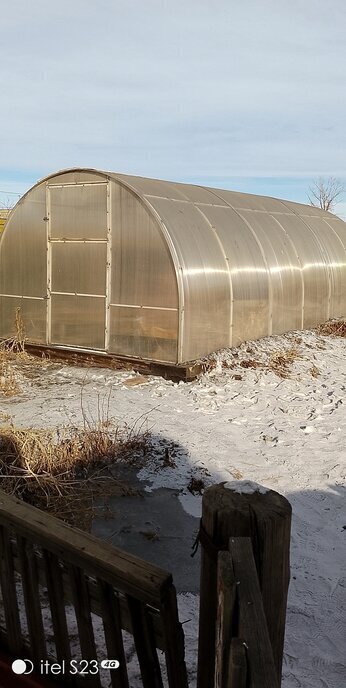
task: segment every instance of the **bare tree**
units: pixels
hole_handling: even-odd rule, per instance
[[[345,187],[339,179],[331,176],[326,179],[321,177],[314,181],[312,186],[310,187],[308,197],[311,205],[327,211],[332,211],[338,198],[345,192]]]

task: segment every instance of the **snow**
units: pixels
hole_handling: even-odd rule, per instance
[[[261,494],[266,494],[269,490],[269,489],[253,481],[247,480],[241,480],[237,481],[229,481],[224,484],[224,488],[231,490],[239,494],[253,494],[257,492]]]
[[[31,380],[19,374],[22,394],[17,397],[0,401],[0,420],[10,414],[17,425],[43,427],[82,423],[83,412],[96,420],[100,404],[110,392],[109,414],[121,424],[151,429],[152,437],[152,455],[139,474],[149,490],[165,487],[178,488],[181,505],[188,513],[200,517],[202,496],[188,492],[187,486],[192,477],[203,481],[206,486],[220,482],[264,485],[283,494],[292,504],[291,577],[288,604],[282,688],[343,688],[346,684],[345,647],[345,542],[346,534],[345,489],[346,460],[345,439],[346,339],[318,335],[311,331],[292,333],[243,344],[239,348],[217,353],[215,368],[194,382],[176,384],[157,377],[149,377],[145,383],[131,386],[125,383],[134,372],[87,369],[47,364]],[[186,638],[186,655],[191,687],[194,688],[197,648],[198,602],[196,595],[189,594],[179,595],[179,610]],[[279,377],[271,365],[274,355],[293,349],[299,354],[287,368],[289,377]],[[168,447],[173,465],[162,466],[162,447]]]

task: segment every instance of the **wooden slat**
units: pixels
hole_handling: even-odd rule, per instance
[[[56,557],[45,550],[43,552],[43,559],[45,568],[46,578],[54,635],[58,662],[62,662],[65,659],[68,663],[71,658],[70,644],[66,616],[64,594],[64,586],[61,568]]]
[[[39,580],[35,554],[33,549],[33,545],[21,536],[17,536],[18,553],[21,564],[22,578],[22,583],[30,645],[32,654],[32,658],[37,664],[47,657],[45,638],[42,616],[40,600]]]
[[[162,620],[157,607],[151,606],[148,610],[155,637],[155,644],[158,649],[165,650],[165,644],[162,626]],[[87,579],[91,609],[92,613],[102,618],[102,612],[98,589],[96,584],[93,580]],[[125,596],[119,595],[118,599],[119,601],[121,617],[121,627],[132,635],[132,624]],[[71,585],[65,565],[62,569],[63,583],[63,590],[65,603],[73,603]],[[43,560],[37,559],[37,566],[41,585],[46,585],[45,570]],[[17,572],[21,574],[21,569],[16,546],[12,543],[14,567]]]
[[[21,656],[22,648],[22,639],[17,597],[15,579],[15,570],[10,537],[8,531],[4,528],[0,526],[0,579],[2,594],[2,601],[5,613],[6,633],[6,643],[10,651],[15,655]]]
[[[281,671],[289,574],[290,525],[292,508],[286,498],[272,490],[257,488],[248,493],[241,490],[231,489],[224,483],[213,485],[204,491],[202,503],[202,518],[199,539],[202,546],[201,561],[199,640],[199,653],[197,688],[210,688],[215,678],[215,657],[210,652],[210,647],[215,647],[215,639],[217,604],[217,551],[228,549],[229,538],[244,537],[251,538],[266,619],[278,677],[281,677]],[[209,653],[209,663],[205,660]]]
[[[143,688],[163,688],[160,666],[158,660],[155,644],[154,635],[149,616],[144,605],[134,597],[126,596],[132,622],[133,634],[135,646],[142,676]]]
[[[175,586],[172,585],[161,605],[161,614],[163,621],[163,629],[165,640],[165,647],[166,645],[165,655],[167,670],[169,688],[188,688],[187,675],[184,653],[184,636],[181,624],[179,621]]]
[[[216,622],[216,646],[215,669],[215,688],[228,688],[228,677],[229,657],[232,635],[232,631],[235,624],[234,618],[236,597],[236,584],[233,573],[232,558],[229,552],[223,551],[218,553],[217,592],[218,600]]]
[[[233,638],[231,642],[228,673],[228,681],[227,688],[246,688],[247,684],[247,666],[246,649],[244,641],[239,638]]]
[[[251,539],[246,537],[230,538],[229,545],[237,588],[237,592],[239,608],[239,617],[238,636],[244,639],[246,643],[249,678],[249,688],[278,688],[279,685],[268,631],[252,548]]]
[[[119,668],[110,672],[111,676],[111,684],[113,688],[129,688],[128,676],[126,666],[126,659],[124,650],[121,626],[121,616],[119,599],[110,585],[99,579],[98,578],[97,583],[99,594],[105,637],[108,658],[118,660],[120,664]]]
[[[69,574],[76,617],[81,651],[81,659],[89,660],[97,660],[97,655],[93,628],[91,616],[91,611],[89,593],[84,573],[79,567],[69,566]],[[100,687],[100,674],[96,674],[88,679],[88,685]]]
[[[135,597],[149,604],[159,604],[165,591],[172,583],[172,577],[170,573],[154,565],[109,544],[89,534],[69,526],[53,516],[4,493],[0,491],[0,523],[13,530],[22,536],[55,554],[66,562],[81,568],[91,575],[99,577],[113,585],[118,591]]]
[[[55,518],[0,492],[0,523],[6,523],[17,532],[16,566],[22,575],[30,638],[30,648],[35,659],[46,658],[46,652],[39,595],[39,581],[47,585],[51,606],[53,627],[59,659],[69,659],[68,631],[64,606],[66,599],[71,600],[76,613],[82,658],[97,659],[91,616],[91,609],[103,617],[107,650],[121,663],[122,671],[116,670],[112,678],[112,685],[121,688],[128,688],[125,658],[122,643],[121,626],[132,632],[140,666],[144,688],[163,688],[162,680],[156,647],[169,648],[167,663],[170,688],[187,688],[186,670],[184,660],[183,635],[177,612],[176,597],[171,574],[105,543],[87,534],[67,526]],[[100,686],[99,674],[87,680],[89,686]],[[44,551],[43,559],[35,553],[37,545]],[[59,560],[64,564],[60,568]],[[30,570],[30,581],[27,575]]]

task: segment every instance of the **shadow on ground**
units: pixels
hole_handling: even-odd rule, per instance
[[[178,592],[199,593],[200,552],[191,558],[192,549],[199,527],[199,519],[188,514],[183,508],[179,499],[182,490],[176,489],[160,488],[149,492],[145,491],[146,483],[137,479],[138,469],[131,467],[123,467],[117,470],[117,478],[140,490],[140,494],[132,496],[115,496],[108,499],[106,516],[97,516],[93,522],[92,533],[97,536],[172,573],[174,582]]]

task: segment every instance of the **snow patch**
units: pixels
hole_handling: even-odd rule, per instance
[[[240,480],[238,481],[231,481],[224,483],[224,488],[229,489],[237,493],[242,494],[252,494],[256,492],[263,494],[269,492],[269,488],[267,488],[255,482],[248,480]]]

